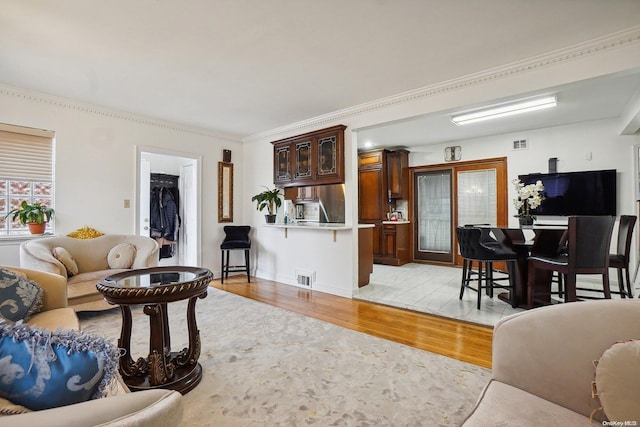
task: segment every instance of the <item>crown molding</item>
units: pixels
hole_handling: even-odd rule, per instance
[[[278,137],[282,135],[337,123],[351,117],[405,103],[494,81],[526,73],[530,71],[552,66],[638,43],[640,42],[640,25],[588,41],[512,63],[412,90],[315,117],[270,130],[251,135],[243,139],[243,142],[251,142],[269,138]]]
[[[114,119],[126,121],[142,125],[201,136],[237,142],[241,142],[241,136],[237,135],[223,134],[211,130],[153,118],[128,112],[116,110],[92,104],[81,102],[67,98],[47,94],[35,91],[0,84],[0,96],[6,96],[13,97],[76,111]]]

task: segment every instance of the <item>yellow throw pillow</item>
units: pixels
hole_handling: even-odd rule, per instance
[[[128,243],[122,243],[113,247],[108,254],[107,259],[108,264],[110,268],[115,269],[127,269],[131,268],[135,258],[136,254],[136,248],[134,244]]]
[[[53,256],[65,266],[68,275],[71,276],[78,274],[78,268],[76,263],[74,259],[71,255],[65,248],[59,247],[55,247],[53,250]]]
[[[67,236],[69,237],[81,239],[89,239],[98,237],[104,235],[104,233],[98,231],[90,227],[86,226],[68,234]]]
[[[614,344],[605,351],[597,363],[595,377],[595,385],[600,402],[608,420],[621,422],[632,421],[640,422],[640,406],[637,399],[640,394],[640,340],[632,340]]]

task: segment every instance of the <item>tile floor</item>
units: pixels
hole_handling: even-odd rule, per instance
[[[494,296],[493,299],[483,294],[480,310],[476,309],[477,296],[475,292],[466,290],[463,299],[459,300],[461,273],[461,268],[426,264],[411,263],[398,267],[374,264],[373,273],[370,277],[370,283],[354,292],[354,298],[462,320],[480,324],[492,326],[501,318],[524,310],[514,309],[507,303]],[[578,276],[579,286],[584,287],[597,286],[599,276]],[[610,286],[613,291],[618,288],[615,270],[611,270]],[[638,290],[634,288],[634,295],[638,295]],[[617,294],[612,298],[620,298]]]

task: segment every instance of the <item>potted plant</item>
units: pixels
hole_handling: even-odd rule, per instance
[[[536,209],[544,199],[542,192],[544,191],[544,184],[539,180],[534,184],[525,185],[518,179],[513,179],[513,183],[517,193],[517,197],[513,201],[518,213],[514,216],[518,218],[521,227],[531,227],[536,217],[531,210]]]
[[[26,201],[22,201],[19,208],[14,209],[7,213],[5,219],[11,216],[12,222],[17,220],[20,224],[29,226],[29,231],[33,234],[43,234],[47,224],[54,215],[54,209],[36,202],[31,204]]]
[[[261,211],[267,207],[268,213],[265,217],[267,223],[275,223],[278,208],[282,205],[282,201],[280,197],[280,189],[278,188],[270,189],[265,186],[266,190],[253,196],[251,200],[257,202],[257,210]]]

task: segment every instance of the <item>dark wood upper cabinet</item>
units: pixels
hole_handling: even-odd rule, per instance
[[[408,150],[398,150],[394,151],[386,152],[387,168],[387,179],[389,198],[394,199],[406,199],[408,195],[407,192],[409,176],[408,161]]]
[[[274,185],[282,187],[290,187],[344,183],[344,131],[347,126],[340,125],[272,142],[274,149]]]

